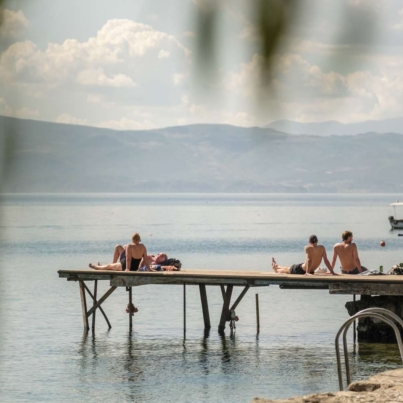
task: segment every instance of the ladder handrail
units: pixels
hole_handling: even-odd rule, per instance
[[[403,320],[393,312],[384,308],[376,307],[372,307],[360,311],[357,313],[363,313],[372,312],[380,314],[388,317],[396,321],[403,328]],[[347,333],[352,323],[352,322],[346,326],[343,333],[343,345],[345,360],[346,376],[348,386],[351,382],[351,378],[350,371],[348,354],[347,339]],[[398,343],[399,351],[403,362],[403,347],[402,343]],[[355,318],[355,315],[351,316]],[[400,331],[399,334],[400,337]]]
[[[365,312],[360,311],[355,315],[347,320],[341,327],[338,332],[335,339],[335,344],[339,384],[340,391],[344,390],[343,389],[343,385],[341,367],[340,353],[339,342],[339,338],[341,333],[347,326],[350,327],[351,323],[357,319],[363,317],[374,317],[388,324],[392,327],[395,332],[396,337],[403,362],[403,344],[401,338],[400,333],[397,327],[394,322],[386,317],[384,312],[382,313],[378,313],[369,311]],[[346,366],[348,366],[347,372],[349,373],[349,368],[348,357],[347,359]],[[395,314],[389,311],[390,313],[385,314],[390,317]],[[345,349],[345,357],[346,355],[346,345],[344,345]]]

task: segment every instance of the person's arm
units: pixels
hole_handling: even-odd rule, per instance
[[[132,253],[129,243],[126,247],[126,267],[125,271],[130,271],[131,265]]]
[[[334,269],[337,259],[338,255],[337,253],[336,244],[333,249],[333,254],[331,268],[332,266],[332,271],[334,271]]]
[[[339,275],[335,273],[334,270],[327,257],[326,249],[324,247],[323,249],[323,260],[325,264],[329,270],[332,275]]]
[[[358,270],[361,274],[362,270],[363,272],[360,261],[358,254],[358,249],[356,245],[354,243],[353,250],[353,256],[355,264],[358,269]]]
[[[148,271],[157,271],[153,269],[152,270],[149,263],[149,259],[147,257],[147,251],[145,246],[143,244],[143,258],[142,258],[146,267]]]
[[[311,275],[313,274],[309,273],[309,268],[311,264],[312,260],[309,254],[309,248],[308,250],[305,246],[306,257],[305,264],[305,275]]]

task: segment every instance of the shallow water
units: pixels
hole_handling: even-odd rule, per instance
[[[135,304],[140,308],[134,319],[134,334],[128,334],[128,317],[124,310],[128,296],[124,289],[118,289],[105,303],[104,308],[113,326],[110,332],[99,312],[95,335],[83,336],[78,285],[57,277],[57,270],[64,268],[84,268],[91,261],[110,262],[114,244],[128,242],[133,231],[139,231],[149,252],[164,252],[181,260],[184,268],[205,268],[255,270],[267,270],[272,255],[282,264],[298,263],[304,260],[303,248],[309,235],[315,232],[330,254],[332,247],[344,229],[353,230],[363,265],[371,269],[403,261],[403,238],[390,230],[387,218],[392,212],[387,205],[400,196],[390,195],[181,195],[20,195],[2,197],[0,258],[1,270],[0,293],[1,297],[0,398],[2,402],[31,401],[85,401],[192,402],[218,401],[249,402],[256,396],[275,398],[338,389],[333,341],[337,330],[348,316],[343,304],[352,297],[332,295],[323,290],[281,290],[275,286],[251,289],[236,310],[240,318],[235,333],[220,337],[215,329],[219,320],[222,297],[218,287],[207,287],[213,329],[205,338],[198,287],[187,286],[187,338],[183,339],[183,286],[145,286],[134,289]],[[353,380],[400,366],[396,345],[360,344],[355,349],[350,343]],[[259,293],[261,322],[260,335],[256,337],[255,293]],[[385,249],[378,246],[381,239],[386,241]],[[108,285],[100,283],[100,295]],[[235,288],[233,299],[242,289]]]

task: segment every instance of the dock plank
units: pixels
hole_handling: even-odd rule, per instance
[[[332,284],[340,284],[336,287],[332,287],[334,294],[343,292],[343,284],[356,284],[355,293],[359,294],[358,290],[368,284],[383,284],[378,290],[388,293],[388,284],[403,284],[403,276],[390,275],[374,276],[339,275],[338,276],[322,275],[305,276],[301,275],[281,274],[266,271],[232,270],[212,270],[188,269],[175,272],[125,272],[97,271],[86,269],[67,269],[58,271],[60,277],[72,280],[110,280],[111,286],[123,287],[153,284],[185,284],[193,285],[202,284],[209,285],[260,286],[278,285],[284,288],[290,287],[297,288],[328,288]],[[399,288],[390,287],[391,295],[397,295]],[[353,293],[353,288],[344,287],[345,293]],[[376,287],[371,290],[376,290]]]

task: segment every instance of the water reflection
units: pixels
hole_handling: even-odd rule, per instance
[[[309,346],[301,345],[301,341],[292,345],[279,339],[268,340],[264,335],[259,338],[246,338],[241,334],[217,335],[203,332],[199,338],[188,339],[185,344],[182,339],[162,338],[141,338],[141,334],[133,333],[120,334],[109,332],[98,334],[85,333],[76,346],[75,352],[78,359],[79,370],[75,372],[77,389],[95,390],[100,387],[106,390],[105,399],[128,401],[188,401],[190,395],[196,401],[206,401],[217,394],[229,393],[233,396],[249,396],[244,389],[253,390],[253,394],[272,398],[319,391],[337,390],[336,363],[333,341],[329,340],[327,345],[316,345],[313,340]],[[392,344],[357,344],[357,355],[352,354],[353,344],[349,345],[352,380],[356,380],[372,374],[375,368],[392,369],[401,364],[397,347]],[[283,392],[284,381],[293,379],[286,392]],[[225,389],[231,384],[231,391]]]
[[[209,346],[208,339],[210,335],[210,333],[209,329],[205,329],[204,332],[203,336],[200,343],[201,348],[199,354],[199,361],[201,369],[204,375],[207,376],[209,375]]]

